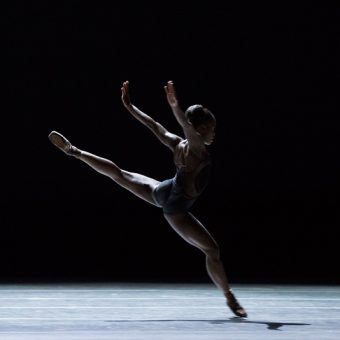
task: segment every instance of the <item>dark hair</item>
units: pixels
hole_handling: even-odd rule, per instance
[[[199,104],[194,104],[196,105],[189,106],[185,112],[185,116],[188,122],[190,123],[196,128],[201,125],[207,124],[215,120],[215,118],[211,111]]]

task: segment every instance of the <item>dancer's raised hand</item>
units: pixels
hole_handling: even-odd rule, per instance
[[[126,108],[128,108],[132,105],[131,104],[129,93],[129,81],[125,81],[122,86],[121,89],[122,95],[121,93],[121,98],[123,103]]]
[[[168,81],[166,85],[164,87],[169,105],[173,108],[178,106],[178,101],[174,85],[172,81]]]

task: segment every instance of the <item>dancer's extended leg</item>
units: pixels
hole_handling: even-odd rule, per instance
[[[118,184],[144,200],[154,205],[157,205],[154,200],[152,194],[153,189],[159,184],[159,181],[153,179],[143,175],[136,173],[120,169],[117,165],[108,159],[102,158],[88,152],[81,151],[80,159],[98,172],[111,178]]]
[[[215,284],[224,294],[227,300],[228,305],[237,316],[246,317],[247,315],[244,309],[238,302],[230,288],[228,280],[220,256],[219,246],[204,226],[190,213],[184,213],[182,214],[164,214],[165,218],[177,233],[185,240],[192,245],[200,249],[206,256],[206,268],[210,277]]]
[[[154,200],[152,194],[153,189],[159,184],[159,181],[153,179],[143,175],[123,170],[119,168],[116,164],[109,160],[79,149],[75,147],[63,136],[59,133],[54,131],[50,133],[49,138],[52,143],[67,154],[76,157],[91,167],[98,172],[110,178],[120,185],[142,199],[154,205],[157,205]]]

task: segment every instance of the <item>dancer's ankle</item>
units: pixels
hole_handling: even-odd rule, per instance
[[[76,158],[80,159],[82,154],[82,151],[76,147],[72,145],[71,146],[68,152],[67,153],[67,154]]]
[[[233,291],[230,287],[228,290],[224,292],[224,296],[228,299],[232,296],[234,295],[233,292]]]

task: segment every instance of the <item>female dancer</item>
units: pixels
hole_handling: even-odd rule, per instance
[[[129,93],[129,82],[125,81],[121,89],[122,93],[121,98],[126,109],[138,120],[152,131],[160,141],[173,151],[174,161],[177,170],[174,177],[160,182],[146,176],[121,169],[113,162],[77,148],[70,143],[66,138],[56,131],[52,131],[49,135],[50,141],[68,155],[76,157],[100,173],[107,176],[120,185],[147,202],[163,209],[164,217],[173,229],[185,240],[190,244],[200,249],[206,255],[206,269],[212,281],[225,295],[227,304],[236,316],[247,317],[247,313],[237,300],[229,285],[223,265],[220,258],[219,246],[204,226],[188,211],[208,183],[211,161],[206,146],[211,145],[214,139],[216,122],[214,115],[206,108],[198,104],[188,107],[184,113],[179,104],[173,82],[169,80],[164,88],[168,102],[176,119],[182,128],[185,138],[180,137],[167,131],[163,126],[144,113],[131,103]]]

